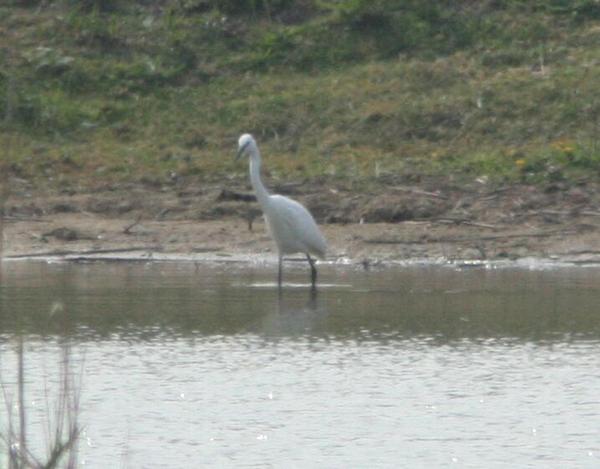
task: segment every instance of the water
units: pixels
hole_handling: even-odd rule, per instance
[[[296,468],[401,467],[546,467],[600,468],[600,268],[566,268],[546,270],[427,267],[388,268],[370,271],[328,266],[321,269],[322,287],[314,295],[305,283],[309,274],[300,264],[286,271],[288,284],[279,295],[273,283],[274,266],[163,264],[58,264],[11,262],[4,264],[0,301],[0,365],[5,391],[14,396],[16,336],[23,334],[30,443],[39,455],[44,452],[44,427],[54,394],[62,344],[70,343],[73,369],[82,370],[80,466],[93,468],[274,467]],[[1,427],[6,430],[6,408],[0,405]]]

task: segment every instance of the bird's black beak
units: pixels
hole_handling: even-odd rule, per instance
[[[249,143],[248,141],[246,144],[245,144],[241,147],[239,149],[236,156],[235,161],[238,161],[243,154],[245,150]]]

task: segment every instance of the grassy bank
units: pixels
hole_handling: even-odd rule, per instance
[[[223,1],[193,0],[155,2],[33,0],[0,7],[0,111],[4,117],[1,134],[5,172],[34,182],[76,189],[114,181],[168,181],[181,178],[218,179],[228,174],[245,175],[245,166],[232,164],[238,134],[247,131],[256,134],[273,177],[290,178],[323,176],[364,181],[397,176],[417,179],[422,175],[452,175],[456,178],[535,182],[600,177],[600,72],[600,5],[593,0],[563,1],[556,0],[475,2],[459,1],[448,7],[443,2],[338,0]]]

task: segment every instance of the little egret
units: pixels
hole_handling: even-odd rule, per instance
[[[311,278],[312,286],[315,286],[317,275],[315,261],[311,258],[311,254],[323,259],[327,248],[325,240],[310,212],[302,205],[296,201],[282,195],[270,195],[260,179],[261,158],[255,139],[249,134],[244,134],[239,138],[238,145],[237,161],[242,155],[249,155],[250,180],[258,201],[262,209],[269,230],[277,246],[278,252],[278,285],[281,286],[282,278],[282,270],[283,254],[304,253],[311,267]]]

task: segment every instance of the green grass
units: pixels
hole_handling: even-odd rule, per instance
[[[248,131],[256,135],[273,177],[284,178],[323,176],[361,182],[386,174],[450,175],[468,179],[485,177],[492,180],[537,182],[573,178],[599,178],[600,76],[595,70],[600,59],[600,8],[594,0],[546,1],[455,2],[450,7],[434,1],[349,0],[311,1],[166,1],[156,8],[119,0],[76,3],[67,0],[41,3],[31,0],[0,8],[0,115],[5,116],[0,134],[6,169],[16,176],[42,183],[84,187],[103,181],[170,180],[174,175],[204,179],[222,179],[227,173],[245,174],[245,166],[232,163],[238,134]]]

